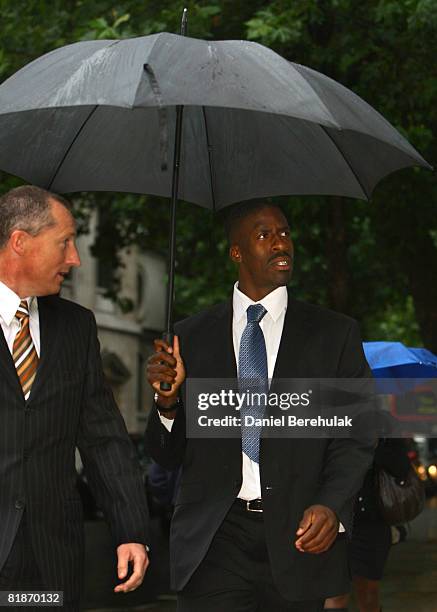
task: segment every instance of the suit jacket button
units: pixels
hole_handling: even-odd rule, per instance
[[[21,500],[16,500],[15,503],[15,508],[18,510],[20,510],[24,508],[24,502]]]

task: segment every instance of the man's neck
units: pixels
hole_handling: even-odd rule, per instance
[[[259,302],[265,297],[278,288],[279,287],[267,288],[251,287],[241,283],[241,281],[238,281],[238,289],[243,293],[250,299],[255,302]]]
[[[7,274],[2,274],[0,271],[0,281],[18,296],[22,299],[28,297],[29,297],[29,293],[26,293],[23,287],[20,287],[20,284],[13,279]]]

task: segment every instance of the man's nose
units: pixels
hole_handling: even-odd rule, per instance
[[[274,237],[272,244],[272,249],[275,251],[284,251],[289,252],[292,250],[291,241],[290,237],[281,233],[276,233]]]
[[[80,257],[77,249],[75,245],[71,245],[70,249],[69,250],[66,262],[69,265],[73,267],[78,267],[82,264],[81,263]]]

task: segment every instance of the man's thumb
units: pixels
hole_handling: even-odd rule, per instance
[[[311,511],[307,510],[304,513],[303,517],[299,524],[299,527],[296,532],[296,535],[300,536],[301,535],[310,527],[311,523]]]

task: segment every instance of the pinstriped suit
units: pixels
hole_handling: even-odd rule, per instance
[[[95,320],[91,312],[73,303],[54,296],[38,298],[41,344],[41,358],[29,400],[25,403],[12,358],[2,331],[0,338],[0,572],[12,547],[24,510],[31,537],[32,544],[45,588],[63,590],[65,599],[79,599],[83,561],[83,534],[81,502],[76,489],[75,446],[79,448],[93,490],[109,522],[115,546],[128,542],[147,543],[147,509],[144,491],[134,451],[121,416],[102,372]]]

